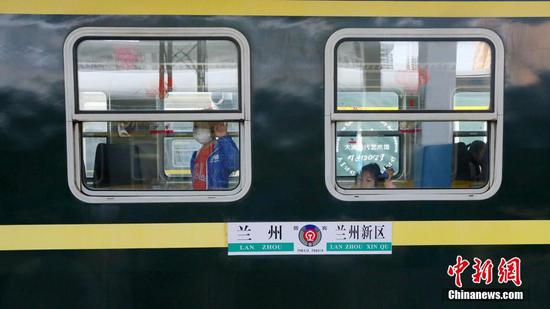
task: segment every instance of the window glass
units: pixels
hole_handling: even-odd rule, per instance
[[[191,159],[193,154],[196,150],[201,148],[201,144],[191,137],[166,137],[164,140],[164,172],[166,176],[174,178],[191,176]],[[236,134],[231,136],[231,138],[237,147],[239,143],[238,134],[238,130]],[[235,170],[230,175],[230,177],[238,177],[239,170]]]
[[[338,132],[339,131],[398,131],[398,121],[376,121],[378,122],[372,121],[367,122],[365,121],[350,121],[346,122],[336,122]]]
[[[96,150],[98,145],[102,143],[104,144],[107,143],[107,138],[101,137],[83,137],[84,150],[82,154],[83,156],[83,162],[85,169],[85,175],[87,179],[93,178],[94,172],[94,167],[96,155]]]
[[[238,111],[240,107],[239,98],[239,50],[233,41],[225,39],[191,40],[102,40],[85,40],[77,45],[77,72],[79,97],[79,110],[86,111],[168,111]]]
[[[337,64],[336,69],[336,111],[365,111],[464,110],[487,111],[491,109],[492,51],[491,47],[486,41],[411,41],[347,40],[338,45],[336,51]],[[460,88],[471,89],[466,92],[454,94],[455,90]],[[473,87],[476,92],[470,91]]]
[[[86,176],[83,182],[89,189],[96,190],[181,190],[195,191],[212,190],[232,190],[239,184],[240,133],[239,122],[102,122],[103,126],[109,128],[105,138],[91,138],[86,136],[93,133],[85,128],[93,128],[92,123],[84,122],[82,135],[83,142],[82,161],[86,169]]]
[[[374,110],[385,111],[399,110],[399,95],[395,92],[383,91],[377,92],[368,90],[364,92],[354,91],[346,91],[338,92],[338,101],[339,103],[338,110],[343,111],[353,111],[357,110],[364,111]]]
[[[459,92],[454,95],[454,110],[488,110],[490,105],[490,92],[476,91],[468,91],[464,92]]]
[[[464,142],[467,146],[477,140],[487,143],[487,122],[477,122],[463,121],[459,122],[457,120],[454,124],[454,143]]]
[[[399,174],[399,141],[398,122],[337,122],[336,149],[336,157],[337,177],[356,176],[358,171],[360,171],[363,165],[370,163],[376,163],[383,167],[392,167]]]
[[[105,133],[108,131],[107,124],[106,122],[87,122],[83,124],[84,130],[84,131],[88,136],[95,135],[91,133]]]
[[[381,122],[337,122],[335,159],[337,170],[336,178],[338,186],[347,189],[403,189],[470,188],[481,188],[487,183],[489,172],[489,150],[487,144],[487,122],[445,121],[399,121],[396,130],[370,130],[369,126],[378,126]]]

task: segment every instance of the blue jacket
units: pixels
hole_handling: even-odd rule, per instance
[[[214,148],[207,160],[207,190],[227,189],[229,176],[232,172],[239,169],[239,151],[231,137],[226,135],[226,136],[219,138],[215,143]],[[196,150],[192,155],[190,165],[193,178],[194,178],[194,168],[197,152]]]

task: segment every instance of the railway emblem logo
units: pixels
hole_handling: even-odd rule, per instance
[[[299,239],[302,244],[306,246],[311,247],[316,246],[321,241],[322,235],[321,231],[317,226],[313,225],[309,224],[311,225],[306,225],[302,227],[299,231]]]

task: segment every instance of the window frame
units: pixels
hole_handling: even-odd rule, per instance
[[[481,200],[491,198],[498,190],[502,181],[503,129],[504,52],[504,45],[499,36],[491,30],[480,28],[419,28],[415,29],[393,28],[346,28],[334,32],[329,38],[325,46],[325,183],[328,190],[335,198],[345,201],[403,201],[426,200]],[[459,41],[464,40],[479,40],[486,41],[492,45],[494,55],[491,85],[492,95],[492,108],[485,111],[456,111],[452,110],[434,111],[384,112],[386,111],[356,112],[337,111],[335,98],[337,89],[336,78],[337,63],[336,54],[337,48],[342,41],[355,40],[378,40],[382,41],[393,40],[416,40],[420,41],[439,40]],[[341,121],[486,121],[489,151],[489,162],[490,172],[487,184],[483,188],[471,189],[344,189],[337,184],[336,171],[336,123]]]
[[[72,31],[67,37],[64,44],[64,65],[66,120],[68,184],[71,192],[81,201],[89,203],[147,203],[230,202],[238,200],[244,196],[250,188],[252,175],[251,166],[250,89],[250,47],[244,35],[235,29],[219,27],[211,28],[154,28],[132,27],[83,27]],[[76,83],[77,65],[76,49],[79,43],[87,39],[128,39],[128,38],[189,40],[198,39],[226,39],[235,43],[239,53],[239,109],[235,110],[208,112],[200,111],[133,111],[129,112],[111,111],[99,111],[77,110],[78,84]],[[81,130],[83,122],[109,122],[112,121],[141,121],[160,122],[205,121],[237,121],[239,125],[240,177],[238,186],[231,190],[202,191],[136,190],[121,191],[113,190],[89,190],[82,182],[82,170],[81,166],[82,138]]]

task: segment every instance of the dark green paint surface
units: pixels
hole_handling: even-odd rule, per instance
[[[459,253],[465,258],[490,258],[494,261],[514,254],[522,257],[522,277],[524,284],[518,289],[512,284],[490,284],[491,289],[519,290],[524,292],[525,301],[493,302],[477,303],[477,307],[508,308],[542,308],[546,305],[550,283],[548,279],[548,246],[496,246],[492,247],[394,247],[392,256],[284,256],[228,257],[223,249],[155,250],[61,251],[14,252],[3,254],[0,272],[0,306],[8,308],[38,308],[43,307],[62,308],[123,308],[127,307],[152,308],[178,307],[235,308],[360,308],[372,307],[435,308],[473,307],[471,302],[452,302],[445,299],[446,291],[452,287],[453,280],[444,273]],[[472,273],[470,266],[463,275],[464,288],[474,288],[469,277]]]
[[[0,16],[0,174],[0,224],[52,224],[168,222],[390,220],[451,220],[550,219],[550,192],[548,188],[550,145],[550,60],[535,60],[548,58],[549,37],[550,21],[546,19],[289,18],[279,17],[88,16]],[[62,48],[64,40],[71,30],[85,26],[188,27],[231,27],[243,32],[251,47],[252,188],[241,201],[225,204],[119,204],[91,205],[80,202],[68,191],[66,170],[65,111]],[[327,39],[336,30],[351,27],[487,27],[501,36],[505,44],[504,151],[503,183],[498,193],[488,200],[462,202],[341,202],[329,195],[324,182],[324,47]],[[176,307],[302,307],[363,308],[369,305],[411,307],[454,307],[455,303],[443,302],[444,290],[452,286],[445,271],[459,253],[466,257],[522,257],[527,301],[521,305],[540,308],[548,305],[550,262],[548,246],[466,246],[462,247],[395,247],[391,256],[247,257],[227,257],[225,250],[217,249],[5,252],[0,254],[0,304],[5,308],[70,307]],[[512,306],[519,303],[497,303]]]

